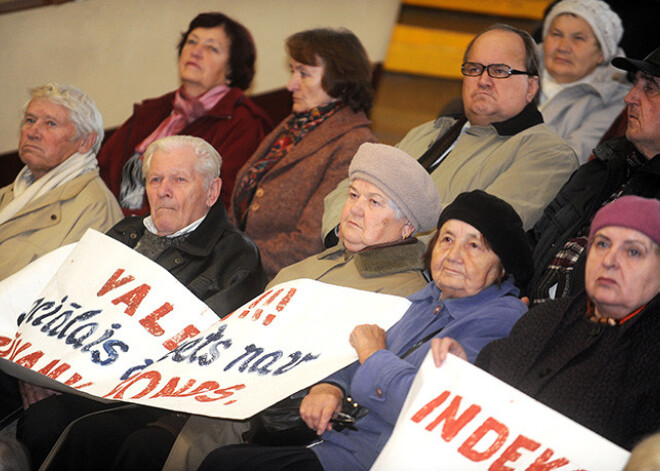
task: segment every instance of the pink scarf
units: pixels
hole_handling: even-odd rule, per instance
[[[183,93],[183,87],[180,87],[176,92],[174,100],[172,113],[147,137],[135,148],[136,152],[142,154],[151,143],[161,138],[178,134],[185,126],[208,113],[229,91],[230,87],[226,85],[220,85],[195,98],[188,98]]]

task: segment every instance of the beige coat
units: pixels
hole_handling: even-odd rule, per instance
[[[78,241],[89,227],[102,232],[106,231],[122,218],[122,213],[114,197],[100,178],[98,169],[85,173],[66,183],[59,186],[31,202],[10,219],[0,226],[0,281],[18,271],[37,258],[63,245]],[[13,184],[0,189],[0,211],[13,200]]]

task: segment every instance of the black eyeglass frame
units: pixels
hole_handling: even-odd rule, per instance
[[[473,62],[466,62],[461,65],[461,71],[462,75],[472,77],[478,77],[482,75],[486,71],[491,78],[496,79],[504,79],[508,78],[512,75],[525,75],[534,76],[538,75],[530,72],[517,70],[512,68],[505,64],[494,64],[484,65],[479,63]],[[497,76],[493,76],[491,72],[491,67],[500,67],[506,69],[508,73],[506,76],[499,77]],[[469,74],[465,72],[465,67],[469,64],[482,68],[478,74]]]

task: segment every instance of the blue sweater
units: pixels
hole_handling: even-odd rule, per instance
[[[310,448],[315,452],[326,471],[341,470],[368,470],[388,440],[416,373],[430,347],[430,339],[404,359],[399,358],[419,341],[435,331],[442,328],[435,338],[450,337],[459,341],[466,351],[470,362],[474,362],[479,351],[490,341],[507,336],[515,322],[526,312],[527,308],[517,297],[518,291],[509,277],[500,286],[493,285],[470,297],[440,301],[441,292],[432,281],[425,288],[409,297],[412,303],[402,318],[387,332],[387,349],[378,351],[370,356],[362,365],[356,362],[328,377],[325,382],[336,384],[360,404],[370,409],[370,413],[356,422],[357,431],[345,430],[338,432],[332,430],[324,433],[321,440]]]

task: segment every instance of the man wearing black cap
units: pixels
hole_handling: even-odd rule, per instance
[[[528,291],[533,303],[537,304],[549,299],[569,296],[577,293],[584,285],[584,269],[586,258],[586,247],[589,225],[596,212],[604,205],[623,195],[630,194],[651,198],[660,199],[660,46],[643,60],[635,60],[622,57],[613,58],[612,63],[615,67],[631,72],[634,87],[625,97],[628,118],[625,136],[607,141],[594,149],[594,159],[581,166],[571,177],[555,198],[546,208],[543,216],[529,232],[535,246],[533,254],[534,272]]]

